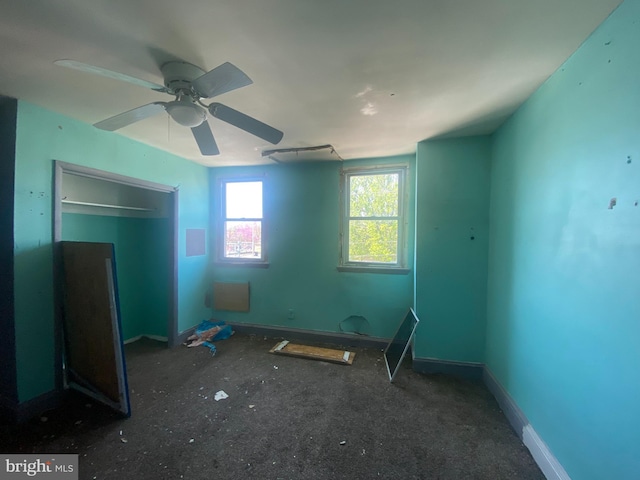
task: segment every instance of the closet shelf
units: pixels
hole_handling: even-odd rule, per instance
[[[126,210],[139,211],[144,211],[148,212],[155,211],[155,209],[142,207],[138,207],[117,205],[105,204],[88,202],[69,200],[63,199],[61,202],[64,204],[68,204],[86,206],[106,208]]]

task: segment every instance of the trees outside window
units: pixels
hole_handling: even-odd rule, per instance
[[[257,261],[265,261],[266,257],[263,242],[263,199],[262,192],[263,182],[259,180],[242,181],[238,180],[223,180],[221,184],[222,201],[221,206],[221,219],[220,260],[226,260],[246,262]]]
[[[343,201],[342,266],[402,267],[404,258],[404,190],[406,167],[370,169],[353,169],[343,172],[343,191],[345,196]]]

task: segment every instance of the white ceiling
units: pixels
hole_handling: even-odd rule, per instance
[[[72,59],[163,84],[158,65],[172,59],[182,59],[209,70],[228,60],[253,78],[254,84],[215,98],[285,132],[278,147],[285,148],[332,144],[343,159],[384,156],[414,152],[417,141],[438,136],[491,133],[552,73],[619,4],[618,0],[159,0],[0,0],[0,94],[16,97],[91,124],[148,102],[172,100],[170,96],[137,86],[56,66],[53,60]],[[111,135],[121,134],[206,165],[215,166],[271,163],[260,152],[274,146],[213,118],[209,120],[222,154],[215,157],[202,157],[189,130],[170,121],[165,113],[125,128]]]

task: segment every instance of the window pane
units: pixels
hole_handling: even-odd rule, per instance
[[[386,173],[388,174],[356,175],[350,177],[350,217],[394,217],[398,216],[399,186],[399,173]]]
[[[225,258],[261,258],[262,254],[261,233],[262,221],[226,221],[224,228],[224,254]]]
[[[262,218],[262,182],[257,181],[253,182],[230,182],[226,183],[226,218],[242,219],[243,218]]]
[[[398,220],[349,220],[349,262],[397,263],[398,232]]]

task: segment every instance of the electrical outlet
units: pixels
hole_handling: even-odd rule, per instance
[[[290,308],[288,311],[287,319],[292,320],[295,318],[295,313],[293,308]]]

